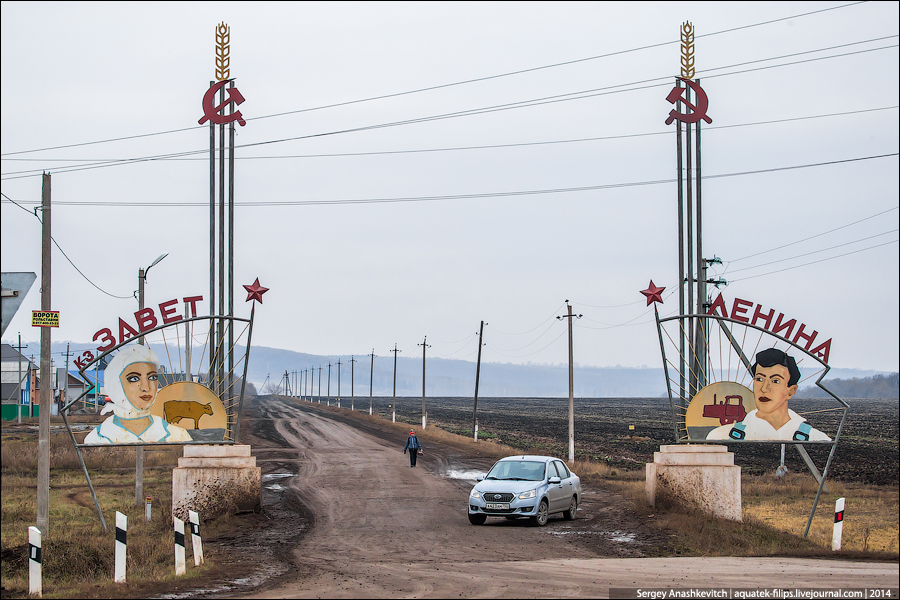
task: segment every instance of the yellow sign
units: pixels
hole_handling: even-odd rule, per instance
[[[633,431],[635,429],[634,425],[629,425],[629,430]]]
[[[32,327],[59,327],[59,311],[32,311]]]

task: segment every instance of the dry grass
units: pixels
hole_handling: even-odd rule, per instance
[[[632,474],[629,480],[619,477],[606,479],[606,483],[630,499],[635,510],[656,527],[674,534],[675,554],[698,556],[779,556],[818,557],[898,561],[898,488],[830,483],[831,493],[822,494],[807,539],[803,536],[818,486],[813,477],[796,474],[781,479],[770,476],[742,476],[743,523],[712,519],[702,514],[667,505],[647,506],[643,478]],[[835,500],[839,497],[846,497],[845,517],[841,551],[835,553],[831,548]]]
[[[900,493],[897,487],[875,486],[829,482],[830,492],[823,492],[807,538],[815,544],[830,550],[832,542],[834,508],[838,498],[845,497],[845,514],[842,538],[842,550],[852,552],[881,552],[898,557],[898,546]],[[810,475],[789,474],[782,478],[776,478],[773,474],[745,479],[742,488],[744,517],[783,531],[804,531],[818,485]]]
[[[172,467],[176,466],[180,448],[145,448],[144,494],[153,498],[151,523],[146,523],[143,505],[135,506],[134,467],[134,450],[125,448],[87,449],[86,460],[109,531],[103,531],[76,455],[67,434],[52,434],[51,438],[50,533],[43,537],[43,591],[45,597],[139,597],[154,593],[160,582],[174,581],[174,538],[171,508]],[[0,455],[2,462],[2,506],[0,510],[0,542],[2,546],[2,579],[3,597],[25,597],[28,589],[28,527],[35,525],[36,514],[35,479],[37,468],[37,436],[4,435]],[[116,510],[128,515],[127,584],[113,584]],[[207,551],[207,565],[194,569],[189,536],[186,550],[188,565],[186,578],[193,578],[214,568],[214,557]],[[230,518],[204,524],[204,536],[228,527]]]

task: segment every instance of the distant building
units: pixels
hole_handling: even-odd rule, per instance
[[[32,393],[37,386],[36,376],[37,370],[34,363],[9,344],[3,343],[0,353],[0,396],[3,420],[15,420],[17,407],[21,407],[21,415],[28,417],[28,408]]]

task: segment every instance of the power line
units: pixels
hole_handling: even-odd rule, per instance
[[[877,248],[896,243],[900,240],[892,240],[894,241],[887,242],[866,248],[814,261],[770,272],[745,277],[729,281],[729,285],[736,282],[743,281],[769,275],[799,268],[828,261]]]
[[[90,284],[103,293],[117,299],[128,299],[133,298],[133,295],[129,296],[119,296],[109,293],[98,286],[85,275],[68,256],[55,239],[51,236],[51,240],[58,249],[75,270]],[[5,194],[0,191],[0,195],[8,201],[30,214],[34,214],[35,218],[40,222],[41,221],[38,216],[14,201]]]
[[[396,97],[506,77],[585,62],[680,43],[679,39],[588,57],[482,77],[395,93],[310,108],[284,112],[247,119],[248,120],[258,120],[331,108]],[[0,155],[5,156],[98,144],[174,133],[204,128],[206,126],[193,126],[191,127],[146,134],[141,134],[116,138],[6,153]],[[858,5],[865,2],[855,2],[762,22],[695,36],[699,38],[710,37],[741,30],[804,17]]]
[[[654,132],[556,140],[549,140],[504,144],[399,150],[389,151],[353,152],[318,154],[251,156],[239,156],[234,159],[241,161],[310,158],[327,158],[406,154],[494,149],[602,141],[666,135],[672,135],[671,129]],[[725,129],[792,122],[798,121],[851,115],[897,109],[900,105],[882,107],[771,120],[704,127],[703,132]],[[86,159],[48,158],[11,158],[2,160],[14,162],[80,162]],[[208,161],[208,157],[188,158],[176,158],[160,159],[168,161]],[[124,159],[94,159],[99,164],[105,162],[115,162]],[[15,174],[35,171],[28,170],[19,172],[10,172],[6,174]]]
[[[591,98],[601,96],[665,86],[672,77],[660,77],[640,81],[551,96],[441,114],[359,127],[238,145],[236,148],[244,149],[252,147],[351,133],[422,123],[454,118],[479,115],[502,111]],[[88,163],[84,165],[52,169],[53,173],[57,174],[143,162],[161,160],[207,153],[209,149],[204,149],[144,157]],[[898,47],[896,45],[787,63],[710,76],[706,78],[720,77],[840,57]],[[4,174],[3,181],[34,176],[49,169],[44,168],[15,172],[32,174],[12,177],[12,173]],[[626,87],[645,83],[650,84],[637,87]]]
[[[736,259],[727,262],[731,264],[750,258],[778,250],[807,241],[815,238],[820,237],[863,222],[869,220],[900,208],[900,206],[894,206],[894,207],[864,218],[815,235],[770,249],[766,250]]]
[[[430,196],[329,200],[293,200],[289,201],[235,202],[235,206],[267,207],[280,206],[315,206],[423,202],[523,196],[593,191],[654,185],[676,183],[678,179],[662,179],[578,187],[479,193]],[[897,156],[897,152],[893,153],[783,167],[779,167],[714,175],[704,175],[704,179],[716,179],[801,169],[862,161]],[[178,207],[209,207],[207,202],[177,202],[163,203],[155,201],[142,202],[100,201],[59,201],[55,205],[76,206],[138,207],[146,206],[171,208]]]
[[[755,269],[760,267],[796,259],[815,254],[858,243],[886,235],[897,233],[900,229],[896,229],[881,233],[825,248],[786,258],[775,260],[769,262],[730,271],[730,273],[735,273],[743,271]]]

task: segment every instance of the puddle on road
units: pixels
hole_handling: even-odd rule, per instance
[[[296,476],[291,473],[271,473],[262,476],[262,480],[266,481],[267,480],[284,478]]]
[[[274,568],[270,567],[262,570],[263,572],[254,576],[235,579],[211,588],[194,590],[182,593],[174,594],[164,594],[157,597],[169,600],[182,600],[187,598],[220,597],[232,597],[234,592],[249,591],[265,583],[272,578],[287,572],[288,568]]]
[[[485,475],[485,471],[479,470],[464,470],[451,468],[445,471],[443,476],[452,479],[457,479],[475,482],[477,478]]]
[[[597,535],[608,536],[612,542],[613,541],[623,543],[630,543],[635,541],[636,534],[622,531],[550,531],[550,535]]]

